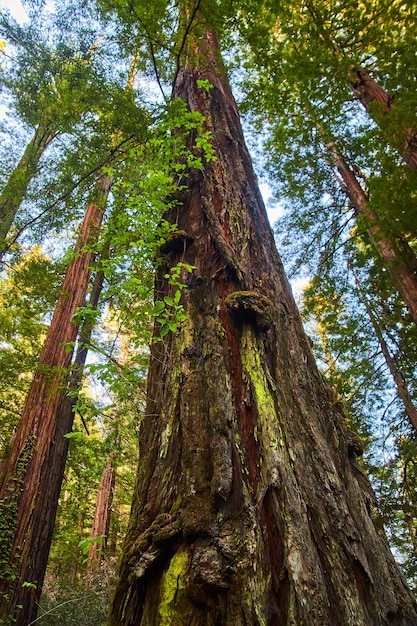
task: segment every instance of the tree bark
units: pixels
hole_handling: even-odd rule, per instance
[[[416,604],[372,516],[374,495],[355,461],[354,447],[349,445],[344,418],[319,374],[278,254],[244,140],[237,110],[222,67],[215,35],[207,30],[194,38],[175,82],[174,95],[204,115],[218,159],[198,171],[190,171],[181,206],[165,216],[178,225],[178,239],[166,243],[156,285],[157,300],[171,294],[165,275],[180,261],[197,267],[193,274],[182,276],[187,285],[181,301],[188,317],[179,331],[152,345],[146,414],[140,429],[140,461],[130,523],[109,622],[110,626],[197,625],[245,626],[249,625],[370,626],[417,624]],[[208,92],[196,82],[207,79],[214,87]]]
[[[381,126],[389,143],[398,150],[404,161],[411,169],[417,170],[417,134],[415,129],[411,128],[403,128],[399,123],[397,115],[397,106],[394,102],[394,98],[388,93],[371,77],[369,73],[362,69],[353,67],[350,71],[349,80],[353,92],[364,107],[374,117],[376,122]]]
[[[338,171],[342,179],[340,183],[342,188],[348,196],[356,215],[363,217],[369,238],[381,261],[390,274],[394,285],[404,302],[413,321],[417,326],[417,259],[414,252],[404,238],[398,238],[396,242],[393,228],[389,237],[386,233],[386,226],[384,227],[378,214],[370,205],[368,195],[363,189],[356,176],[335,144],[332,140],[326,140],[323,129],[317,127],[323,137],[326,147],[331,157],[332,164]]]
[[[48,127],[44,127],[39,125],[27,146],[18,164],[11,174],[7,182],[0,195],[0,261],[7,250],[6,239],[14,220],[16,214],[26,194],[30,182],[37,172],[40,159],[45,151],[56,135],[56,133]]]
[[[72,320],[77,308],[84,305],[89,282],[90,270],[94,255],[89,246],[97,239],[110,186],[110,178],[103,174],[98,181],[94,199],[89,204],[79,233],[74,256],[69,265],[32,385],[29,391],[19,424],[11,445],[11,451],[0,488],[0,516],[6,528],[0,533],[1,564],[4,574],[0,586],[0,620],[19,626],[25,626],[35,619],[47,561],[69,441],[64,437],[72,428],[73,412],[64,412],[63,407],[67,403],[66,385],[78,328]]]
[[[88,572],[91,573],[97,571],[106,551],[108,535],[110,524],[110,518],[116,477],[114,468],[110,459],[106,464],[104,468],[100,485],[97,496],[94,519],[90,539],[95,540],[102,538],[101,542],[94,541],[90,546],[88,556]]]

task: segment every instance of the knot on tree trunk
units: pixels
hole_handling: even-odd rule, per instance
[[[160,247],[159,251],[160,255],[176,254],[180,254],[185,252],[186,248],[194,242],[194,238],[183,230],[176,230],[169,233],[165,241]]]
[[[232,573],[230,566],[218,547],[214,545],[207,545],[207,541],[199,541],[192,546],[192,559],[189,571],[190,578],[188,592],[192,601],[198,605],[207,605],[213,597],[220,593],[225,593],[229,587],[230,583],[228,574]]]
[[[266,296],[257,294],[256,292],[248,291],[233,292],[226,297],[225,303],[236,320],[241,323],[249,323],[260,330],[268,330],[272,325],[274,309],[272,303]]]
[[[142,578],[146,573],[149,568],[164,551],[167,550],[173,539],[181,534],[181,527],[180,520],[175,516],[163,513],[156,517],[154,521],[149,528],[142,533],[131,548],[132,570],[133,577],[138,578]]]
[[[363,443],[359,436],[355,433],[353,431],[349,431],[347,435],[348,454],[349,458],[357,457],[363,455],[364,450]]]

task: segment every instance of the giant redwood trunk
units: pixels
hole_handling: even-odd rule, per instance
[[[182,205],[165,216],[179,227],[162,248],[163,262],[155,288],[158,300],[171,293],[165,274],[180,261],[197,267],[192,274],[182,276],[187,285],[182,301],[187,317],[179,331],[152,345],[146,414],[140,429],[140,461],[130,523],[109,622],[113,626],[202,625],[240,626],[247,625],[370,626],[417,624],[415,601],[390,553],[375,510],[371,488],[354,459],[360,445],[348,434],[345,420],[318,371],[279,258],[242,133],[238,112],[219,60],[216,37],[209,31],[194,39],[194,53],[184,60],[176,78],[174,94],[206,117],[207,130],[212,131],[217,160],[189,174],[187,190],[181,196]],[[200,88],[199,79],[210,81],[212,90]]]
[[[412,320],[417,326],[417,257],[403,236],[395,238],[394,225],[392,225],[391,232],[387,234],[387,224],[383,222],[377,212],[370,204],[368,194],[364,191],[355,174],[333,141],[327,139],[326,147],[331,157],[332,163],[341,176],[342,188],[347,194],[357,217],[362,217],[370,240],[383,265],[389,272],[394,285],[406,306]],[[323,133],[322,129],[318,127],[319,132]]]
[[[88,287],[93,254],[90,246],[97,238],[111,181],[107,175],[102,175],[98,181],[95,197],[89,204],[80,230],[74,256],[69,265],[46,339],[35,376],[27,397],[18,426],[11,445],[11,450],[0,487],[0,518],[2,526],[0,533],[0,558],[2,574],[0,584],[0,622],[20,626],[26,626],[35,619],[47,561],[67,452],[68,441],[64,435],[71,431],[73,414],[60,411],[66,403],[66,383],[72,359],[72,346],[77,337],[78,328],[72,319],[78,307],[84,305]]]
[[[391,95],[383,89],[367,71],[361,68],[352,67],[350,71],[349,76],[349,81],[353,92],[364,107],[369,112],[380,126],[385,134],[387,141],[398,150],[406,164],[413,170],[417,170],[417,132],[415,128],[404,127],[401,119],[398,118],[399,113],[398,106]]]
[[[11,174],[7,182],[0,195],[0,260],[3,256],[7,249],[6,239],[14,220],[16,214],[26,194],[30,182],[37,172],[40,159],[44,152],[56,135],[48,126],[44,127],[41,123],[37,128],[25,151],[18,164]]]

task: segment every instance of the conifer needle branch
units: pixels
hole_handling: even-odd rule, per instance
[[[162,95],[165,102],[167,102],[167,97],[164,91],[157,64],[157,62],[153,43],[149,37],[148,38],[149,44],[152,62],[157,82]]]
[[[37,215],[22,226],[7,245],[3,252],[7,252],[16,241],[18,240],[22,233],[48,213],[54,209],[58,204],[68,198],[73,191],[79,187],[82,183],[90,178],[95,174],[96,174],[104,167],[110,165],[115,157],[115,153],[119,153],[120,148],[135,136],[132,135],[122,141],[109,152],[109,155],[106,159],[91,170],[82,176],[52,203]]]

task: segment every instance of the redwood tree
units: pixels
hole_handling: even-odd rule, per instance
[[[94,517],[90,538],[92,541],[89,548],[88,556],[89,560],[88,565],[88,571],[91,573],[97,571],[101,562],[107,547],[108,534],[110,526],[110,516],[113,499],[116,476],[114,467],[111,459],[108,459],[104,467],[97,495]]]
[[[198,19],[189,28],[174,86],[174,96],[183,99],[191,110],[204,114],[218,160],[189,173],[186,190],[179,195],[182,206],[167,212],[166,218],[178,224],[177,235],[162,247],[162,262],[156,284],[157,300],[172,296],[168,270],[180,262],[196,267],[193,273],[182,276],[187,285],[181,300],[187,316],[180,329],[152,345],[147,408],[140,432],[140,461],[130,524],[109,623],[124,626],[162,624],[282,625],[355,626],[417,623],[416,604],[387,546],[369,484],[356,463],[361,443],[348,432],[342,411],[319,375],[279,258],[244,140],[237,110],[220,58],[216,34],[204,26],[201,6],[210,7],[208,2],[187,3]]]
[[[0,560],[2,571],[2,578],[0,582],[0,622],[26,626],[35,619],[44,577],[69,442],[64,436],[72,429],[73,412],[64,410],[68,402],[66,395],[66,383],[72,359],[72,345],[77,337],[78,327],[73,318],[77,308],[84,305],[94,254],[90,245],[97,240],[111,181],[108,175],[104,174],[99,177],[95,194],[88,206],[79,234],[74,255],[68,267],[61,291],[47,335],[36,373],[27,397],[0,483],[0,517],[2,525],[0,536]]]
[[[400,369],[398,368],[395,357],[391,353],[385,340],[377,319],[371,307],[359,278],[353,267],[350,267],[360,296],[372,325],[386,363],[397,389],[398,396],[401,400],[403,404],[405,412],[413,427],[417,432],[417,410],[414,404],[413,399],[409,391],[407,383]]]
[[[361,68],[352,68],[349,74],[349,82],[355,95],[364,107],[372,116],[382,129],[387,141],[397,149],[405,162],[413,170],[417,170],[417,134],[415,129],[410,127],[404,128],[402,124],[400,105],[395,105],[393,96],[386,91],[367,71]]]
[[[4,255],[6,248],[5,242],[15,216],[26,194],[30,182],[37,172],[39,167],[39,162],[44,152],[57,134],[56,129],[49,126],[42,127],[40,124],[36,129],[33,136],[27,145],[23,154],[19,162],[11,174],[7,182],[0,195],[0,258]]]
[[[378,214],[377,210],[370,205],[368,193],[362,187],[354,171],[340,151],[333,140],[327,137],[323,129],[318,125],[317,127],[329,153],[332,166],[336,169],[340,176],[339,183],[349,198],[357,218],[362,218],[370,240],[381,261],[390,274],[394,285],[402,298],[413,321],[417,326],[417,259],[405,236],[396,234],[397,228],[393,219],[389,222],[390,234],[386,232],[387,226]]]

